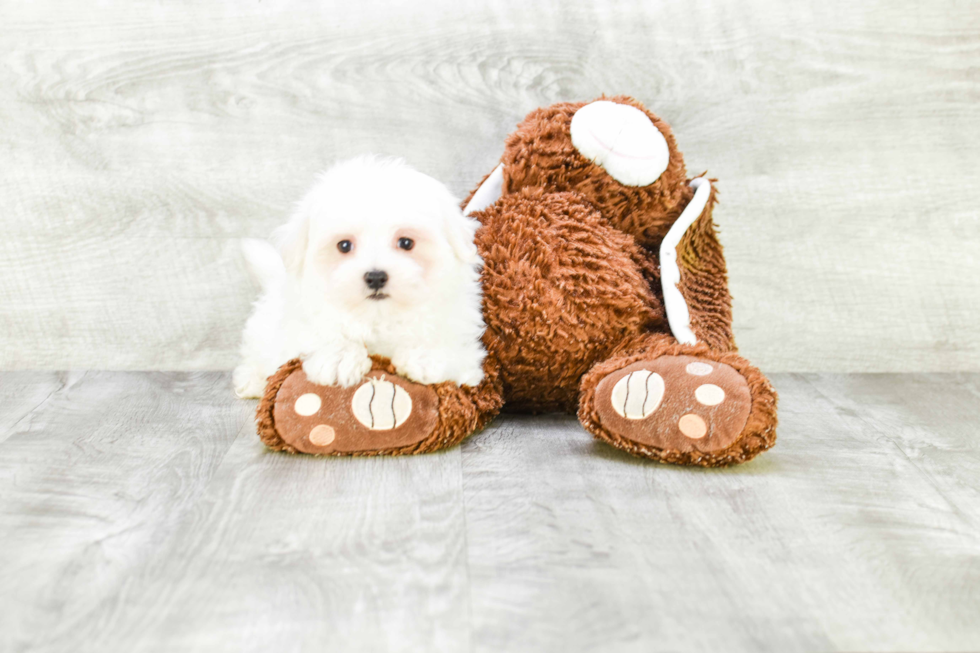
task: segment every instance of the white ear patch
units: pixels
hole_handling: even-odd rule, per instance
[[[628,186],[645,186],[655,182],[666,169],[669,161],[669,150],[665,138],[644,113],[635,107],[608,101],[597,101],[581,107],[573,116],[570,129],[573,144],[584,157],[603,167],[608,174],[621,183]]]

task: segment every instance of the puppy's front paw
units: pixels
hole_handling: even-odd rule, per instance
[[[464,385],[474,387],[480,384],[483,380],[484,376],[483,368],[477,367],[472,369],[462,371],[455,380],[458,385]]]
[[[427,384],[438,383],[446,380],[446,365],[439,357],[420,352],[413,352],[392,361],[400,375],[421,384]]]
[[[347,352],[341,359],[337,369],[337,383],[343,387],[350,387],[361,382],[364,377],[372,368],[373,363],[366,351],[362,349],[362,351],[357,351]]]
[[[257,366],[248,363],[244,363],[235,368],[233,375],[233,384],[236,395],[240,398],[261,398],[266,387],[267,377],[261,372]]]
[[[344,387],[350,387],[359,382],[372,367],[372,363],[364,347],[347,347],[322,349],[307,357],[303,363],[303,369],[310,381],[319,385],[338,385]]]

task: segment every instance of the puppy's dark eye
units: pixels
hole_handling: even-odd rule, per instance
[[[352,249],[352,242],[349,240],[343,240],[338,242],[337,246],[338,250],[342,253],[349,253]]]
[[[413,249],[415,242],[410,238],[403,237],[398,240],[397,244],[399,248],[407,251]]]

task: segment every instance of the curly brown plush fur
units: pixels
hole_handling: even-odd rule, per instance
[[[507,364],[501,369],[508,409],[518,411],[575,411],[578,403],[579,379],[595,362],[606,358],[624,340],[652,330],[664,329],[664,311],[655,291],[656,266],[630,236],[612,227],[579,194],[546,192],[538,188],[525,188],[502,199],[477,216],[484,226],[477,232],[477,245],[485,260],[483,275],[487,349]]]
[[[715,466],[744,462],[775,444],[776,394],[764,375],[737,354],[731,327],[731,306],[725,261],[712,216],[717,197],[713,187],[706,207],[677,246],[681,293],[687,302],[698,345],[682,345],[671,335],[664,312],[657,247],[694,195],[670,126],[630,97],[603,98],[640,109],[664,136],[670,154],[667,168],[656,181],[645,187],[624,186],[577,151],[569,135],[572,118],[585,103],[561,103],[531,112],[508,139],[502,157],[504,185],[502,198],[474,215],[482,224],[475,241],[483,258],[484,316],[488,327],[483,339],[489,353],[487,380],[474,390],[444,383],[433,386],[439,397],[439,424],[428,438],[408,447],[367,452],[373,454],[419,453],[450,446],[480,428],[501,409],[528,412],[559,411],[577,413],[584,427],[602,441],[635,455],[675,464]],[[608,385],[630,373],[630,367],[663,371],[673,412],[670,417],[616,417]],[[260,436],[270,448],[291,449],[276,433],[272,407],[283,380],[300,365],[293,360],[272,377],[258,412]],[[721,404],[692,399],[708,383]],[[395,373],[388,360],[375,359],[375,368]],[[642,438],[635,436],[636,428],[646,428]],[[728,395],[713,383],[727,384]],[[671,447],[682,437],[683,449]]]

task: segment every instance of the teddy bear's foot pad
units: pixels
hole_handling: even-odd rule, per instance
[[[432,388],[414,383],[395,375],[371,371],[361,383],[350,388],[317,385],[309,381],[302,369],[298,368],[285,379],[276,396],[273,412],[276,428],[282,440],[299,452],[314,454],[349,454],[385,452],[418,443],[432,434],[438,419],[438,398]]]
[[[751,395],[745,378],[730,366],[714,361],[683,355],[679,356],[663,356],[650,361],[640,361],[609,374],[601,380],[596,389],[595,404],[600,421],[609,432],[636,443],[672,451],[709,453],[724,450],[738,439],[746,425],[751,407]]]

